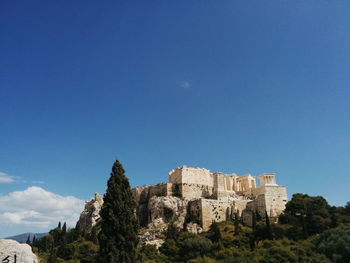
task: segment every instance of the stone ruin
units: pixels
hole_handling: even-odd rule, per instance
[[[272,222],[277,221],[279,215],[284,211],[287,200],[286,186],[277,186],[275,174],[263,174],[258,177],[258,187],[255,177],[249,174],[241,176],[234,174],[224,174],[220,172],[212,173],[207,169],[182,166],[169,172],[168,182],[150,186],[140,186],[132,189],[137,205],[136,211],[141,229],[139,235],[141,244],[152,244],[160,247],[164,241],[164,234],[170,222],[180,229],[195,233],[199,233],[203,231],[207,231],[212,223],[233,219],[238,216],[246,225],[252,225],[252,214],[258,212],[263,219],[267,213]],[[95,193],[95,198],[86,203],[85,207],[76,226],[79,231],[89,231],[100,218],[99,213],[103,203],[103,197]]]
[[[168,182],[150,186],[137,187],[132,189],[138,205],[137,213],[140,221],[140,226],[145,226],[158,218],[162,218],[163,222],[169,222],[176,218],[175,222],[179,220],[179,208],[182,212],[185,205],[186,208],[179,223],[189,224],[191,228],[196,224],[201,227],[203,231],[207,231],[212,223],[232,219],[237,215],[242,219],[245,224],[251,225],[252,221],[252,212],[257,212],[263,217],[265,217],[266,212],[270,218],[275,221],[285,208],[287,197],[286,187],[277,185],[276,182],[275,174],[271,173],[258,176],[258,187],[255,177],[249,174],[241,176],[234,174],[224,174],[220,172],[212,173],[208,170],[203,168],[194,168],[183,166],[170,171]],[[157,200],[166,199],[170,197],[176,197],[181,200],[181,205],[164,205],[155,210],[153,203]]]

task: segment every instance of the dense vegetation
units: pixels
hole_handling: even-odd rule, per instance
[[[209,232],[197,235],[181,231],[170,225],[166,235],[165,242],[159,251],[154,246],[146,245],[139,249],[137,258],[135,262],[150,263],[179,262],[198,263],[202,262],[211,263],[276,263],[291,262],[320,263],[332,262],[341,263],[350,262],[350,202],[344,207],[331,207],[323,197],[313,197],[302,194],[295,194],[287,204],[285,213],[279,217],[279,224],[274,224],[254,213],[253,227],[246,226],[237,220],[218,223],[213,223]],[[33,245],[34,249],[45,262],[53,263],[58,262],[85,263],[96,262],[99,252],[98,236],[101,226],[101,222],[94,227],[90,233],[80,234],[74,229],[67,231],[60,227],[51,230],[49,235],[36,241]]]

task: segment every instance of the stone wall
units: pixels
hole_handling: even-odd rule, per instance
[[[217,222],[224,221],[229,219],[231,215],[231,202],[227,201],[210,199],[200,199],[201,205],[201,211],[200,222],[202,227],[204,231],[208,231],[210,227],[213,222]]]
[[[181,197],[188,199],[201,198],[201,197],[208,198],[212,197],[214,188],[210,186],[199,184],[194,184],[182,183],[184,184],[180,184],[174,185],[173,190],[174,193],[178,192]]]
[[[172,194],[172,183],[161,183],[156,185],[148,187],[149,195],[150,197],[155,196],[171,196]]]
[[[252,200],[247,199],[244,199],[240,200],[234,200],[232,203],[233,214],[237,212],[239,216],[242,216],[243,211],[246,209],[248,203],[252,202]]]
[[[177,168],[169,173],[169,181],[170,183],[179,184],[183,183],[192,184],[205,185],[211,187],[213,187],[214,181],[213,176],[210,172],[209,170],[202,168],[192,168],[184,166]]]
[[[279,215],[284,211],[287,200],[287,196],[286,187],[284,186],[271,185],[269,186],[265,185],[265,186],[260,187],[253,190],[252,193],[255,197],[253,201],[247,203],[247,207],[242,216],[243,218],[243,222],[251,226],[251,219],[252,215],[251,214],[253,210],[259,212],[260,216],[265,217],[265,211],[271,219],[276,222]]]
[[[266,209],[267,212],[269,217],[275,218],[279,216],[284,210],[287,202],[287,194],[286,187],[284,186],[279,186],[275,185],[277,186],[265,186],[265,192],[264,197],[265,201]]]

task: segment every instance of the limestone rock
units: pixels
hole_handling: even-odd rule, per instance
[[[171,196],[154,196],[150,198],[147,207],[148,207],[149,223],[146,228],[142,229],[139,236],[140,240],[140,245],[149,244],[154,245],[158,248],[164,243],[165,233],[167,230],[170,222],[180,229],[184,229],[183,228],[187,213],[187,208],[188,200],[184,200],[177,197]]]
[[[171,222],[180,229],[184,229],[183,228],[187,213],[187,208],[188,200],[179,198],[174,196],[160,196],[162,197],[153,196],[149,201],[148,207],[149,213],[149,219],[151,223],[156,219],[162,218],[163,221],[167,223]]]
[[[103,204],[103,196],[102,196],[97,193],[95,193],[95,197],[93,199],[88,202],[86,202],[85,207],[81,214],[76,226],[76,227],[80,232],[89,231],[96,223],[100,217],[100,215],[99,214]]]
[[[29,245],[25,244],[21,244],[14,240],[0,239],[0,258],[1,262],[5,262],[14,263],[16,258],[17,263],[21,262],[22,263],[38,263],[38,260],[36,256],[32,251],[31,247]]]
[[[164,222],[162,218],[157,218],[149,224],[148,223],[147,228],[141,229],[139,236],[140,241],[139,245],[150,244],[150,245],[154,245],[158,248],[163,244],[165,239],[165,235],[164,235],[168,227],[168,224]]]
[[[186,225],[186,230],[191,233],[198,234],[202,233],[203,231],[202,227],[196,223],[191,222]]]

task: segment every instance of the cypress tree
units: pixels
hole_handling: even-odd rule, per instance
[[[28,245],[32,242],[30,242],[30,235],[29,233],[26,241],[26,245],[27,243]]]
[[[213,222],[210,227],[209,231],[210,233],[210,237],[211,241],[215,242],[219,242],[221,239],[222,238],[220,229],[217,222]]]
[[[239,212],[238,210],[235,214],[234,227],[234,234],[235,236],[239,235],[240,230],[239,223]]]
[[[121,163],[117,160],[113,165],[111,174],[107,184],[107,190],[104,196],[104,202],[100,213],[101,219],[101,230],[98,236],[100,246],[99,261],[101,262],[116,263],[133,263],[137,261],[136,248],[138,241],[137,232],[138,234],[138,225],[135,213],[136,205],[134,198],[131,191],[129,182],[127,178],[124,174],[125,172]]]
[[[63,235],[66,234],[67,229],[66,222],[64,222],[62,229],[62,233]]]
[[[258,211],[257,209],[255,212],[256,222],[260,222],[262,219],[262,218],[259,212]]]
[[[256,246],[255,247],[256,237],[257,232],[256,234],[257,227],[256,220],[256,215],[257,211],[252,211],[252,230],[253,230],[250,236],[250,240],[249,238],[251,250],[254,250]]]
[[[36,235],[34,235],[32,242],[32,244],[35,244],[36,240]]]
[[[67,228],[66,223],[65,221],[62,227],[61,233],[59,234],[60,238],[60,243],[62,244],[66,244],[67,242]]]
[[[267,211],[265,211],[266,228],[266,230],[267,238],[271,240],[273,239],[273,233],[272,228],[271,226],[269,217]]]
[[[252,227],[253,231],[256,231],[256,212],[252,211]]]
[[[58,227],[56,228],[61,229],[61,222],[59,220]]]

